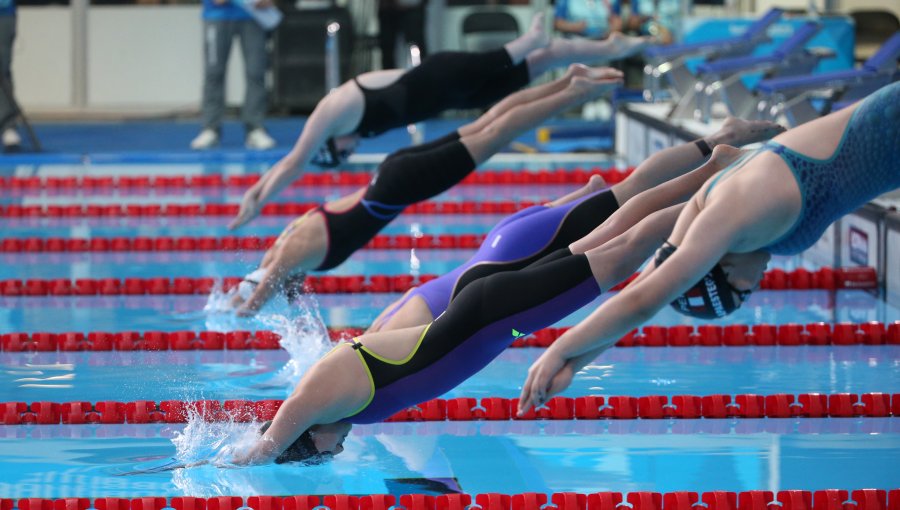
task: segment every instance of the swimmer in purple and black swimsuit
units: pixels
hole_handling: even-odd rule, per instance
[[[382,420],[399,411],[445,393],[490,363],[516,338],[552,324],[594,299],[602,291],[629,277],[667,236],[686,201],[709,177],[729,164],[714,155],[704,166],[666,182],[666,173],[639,171],[613,189],[615,203],[642,190],[641,196],[626,202],[605,222],[585,238],[602,244],[590,255],[603,262],[597,268],[585,253],[575,248],[577,242],[545,254],[538,260],[529,261],[554,243],[553,234],[565,230],[566,218],[573,219],[580,206],[610,191],[595,191],[570,201],[569,207],[539,207],[510,217],[488,239],[487,246],[502,242],[495,235],[515,226],[527,225],[529,221],[552,212],[558,222],[555,229],[551,223],[542,223],[541,234],[529,245],[530,253],[509,255],[509,261],[529,264],[518,271],[504,271],[465,280],[462,276],[483,267],[504,266],[481,260],[467,265],[444,291],[456,294],[443,313],[427,325],[369,333],[337,346],[310,369],[281,409],[259,442],[232,458],[236,464],[263,463],[277,460],[300,461],[334,453],[352,423],[370,423]],[[658,157],[657,167],[670,166],[668,177],[686,172],[681,166],[705,158],[718,140],[702,140],[669,149]],[[775,130],[773,124],[758,125],[744,131],[742,140]],[[655,180],[665,181],[660,186],[650,184]]]

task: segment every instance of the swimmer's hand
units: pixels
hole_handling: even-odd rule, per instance
[[[229,230],[234,230],[242,226],[250,221],[258,215],[261,207],[260,198],[262,188],[258,183],[245,192],[241,202],[239,211],[237,216],[228,226]]]
[[[258,465],[272,463],[278,454],[275,451],[275,441],[264,437],[261,437],[253,446],[246,450],[234,453],[228,462],[233,465],[238,466],[243,466]]]
[[[565,359],[548,349],[530,368],[520,396],[517,412],[518,416],[523,416],[532,406],[536,407],[545,403],[554,395],[564,390],[571,384],[575,371],[573,364],[569,363]]]

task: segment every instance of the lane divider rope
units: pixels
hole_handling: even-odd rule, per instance
[[[240,208],[238,203],[203,203],[181,204],[161,204],[52,204],[20,205],[16,204],[0,207],[0,218],[111,218],[134,217],[226,217],[235,216]],[[512,214],[526,208],[544,203],[526,200],[481,201],[467,200],[465,201],[425,201],[410,205],[403,210],[404,214],[436,215]],[[315,202],[287,202],[265,204],[259,212],[264,216],[300,216],[322,204]]]
[[[246,188],[258,183],[261,174],[248,174],[224,176],[216,174],[212,175],[173,176],[169,175],[150,176],[145,175],[49,176],[26,176],[0,177],[0,190],[63,190],[142,189],[163,188],[167,189],[198,188]],[[623,181],[634,169],[603,169],[595,167],[588,169],[580,168],[570,169],[543,169],[535,171],[507,169],[473,172],[460,183],[466,185],[566,184],[579,184],[587,182],[591,175],[601,175],[609,185]],[[331,186],[364,186],[371,180],[372,174],[366,171],[342,172],[306,173],[292,183],[292,187]]]
[[[355,496],[349,495],[325,495],[251,496],[244,499],[238,496],[218,496],[209,498],[187,497],[139,497],[130,499],[113,497],[44,499],[40,498],[0,499],[0,508],[6,510],[80,510],[161,510],[168,507],[177,510],[311,510],[323,507],[327,510],[390,510],[397,505],[408,510],[467,510],[471,507],[487,510],[614,510],[625,507],[635,510],[744,510],[897,510],[900,506],[900,489],[885,490],[879,489],[827,489],[814,491],[802,490],[783,490],[776,492],[759,490],[738,492],[722,491],[695,492],[681,491],[664,493],[641,491],[627,493],[617,492],[576,493],[564,492],[547,494],[538,492],[512,494],[480,493],[474,496],[464,493],[438,495],[406,494],[398,496],[381,494]]]
[[[780,325],[758,324],[751,326],[739,324],[722,326],[705,324],[694,327],[689,325],[663,326],[649,325],[631,332],[617,342],[615,347],[671,347],[772,346],[827,345],[840,346],[863,345],[900,345],[900,320],[889,324],[878,322],[855,323],[847,322],[832,324],[820,322],[803,325],[794,323]],[[17,332],[0,334],[0,351],[4,352],[147,351],[230,350],[280,350],[280,335],[272,331],[260,330],[255,332],[245,331],[215,332],[211,331],[160,331],[94,332],[33,333]],[[570,328],[561,327],[542,329],[513,341],[510,348],[548,347]],[[364,328],[329,328],[329,337],[334,342],[344,341],[363,334]]]
[[[485,397],[479,399],[468,397],[433,399],[395,413],[385,422],[447,421],[550,420],[645,419],[805,418],[900,417],[900,394],[870,392],[859,395],[852,393],[815,393],[758,395],[754,394],[681,395],[669,397],[662,395],[640,396],[610,396],[554,397],[538,409],[531,408],[522,418],[515,415],[519,398]],[[272,420],[283,401],[271,399],[258,401],[238,400],[207,400],[193,401],[167,400],[159,402],[144,400],[131,402],[105,401],[93,403],[85,401],[65,402],[0,402],[0,423],[7,425],[38,424],[61,424],[184,423],[194,417],[211,422],[231,421],[242,422]]]
[[[164,237],[136,237],[50,238],[31,237],[27,238],[7,238],[0,240],[0,253],[55,253],[112,252],[157,252],[180,251],[251,251],[266,250],[274,244],[278,236],[255,236],[239,237],[233,236],[215,237],[211,236],[195,237],[188,236],[178,237]],[[426,234],[417,236],[407,235],[376,235],[365,247],[366,249],[387,250],[430,249],[477,249],[485,238],[485,234],[447,234],[435,235]]]
[[[242,277],[227,277],[220,279],[209,277],[152,277],[148,278],[131,278],[29,279],[10,279],[0,280],[0,296],[81,296],[104,295],[206,295],[218,288],[226,291],[241,283]],[[802,268],[791,271],[776,269],[766,271],[759,287],[764,290],[805,290],[874,289],[878,287],[877,271],[870,267],[831,268],[826,267],[812,272]],[[409,275],[383,275],[307,276],[304,286],[306,291],[321,294],[396,293],[400,293],[439,277],[429,274],[416,277]],[[637,276],[636,272],[627,280],[611,288],[611,291],[621,290]]]

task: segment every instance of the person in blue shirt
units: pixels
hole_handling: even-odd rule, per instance
[[[569,35],[578,36],[594,39],[601,39],[607,37],[610,33],[619,29],[619,20],[611,0],[557,0],[555,7],[554,27],[558,32]]]
[[[204,80],[202,107],[203,130],[191,143],[191,148],[197,150],[208,149],[218,144],[225,105],[225,77],[232,40],[237,36],[240,40],[245,65],[246,90],[242,113],[242,118],[246,131],[245,143],[248,148],[261,150],[273,148],[275,143],[265,130],[262,123],[267,107],[265,76],[268,63],[266,45],[268,34],[253,18],[246,8],[235,3],[246,1],[249,8],[261,9],[272,6],[272,0],[203,0]]]
[[[14,43],[16,32],[16,7],[15,0],[0,0],[0,71],[3,75],[5,83],[5,92],[0,94],[0,132],[2,132],[2,140],[5,150],[17,149],[21,142],[20,136],[13,125],[16,115],[16,109],[14,104],[11,68],[13,41]]]

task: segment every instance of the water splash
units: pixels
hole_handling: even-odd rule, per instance
[[[232,420],[221,422],[206,422],[196,413],[189,413],[187,424],[182,431],[177,431],[172,439],[176,449],[175,460],[190,469],[177,469],[172,472],[172,483],[184,493],[204,497],[230,495],[237,488],[247,489],[247,483],[239,484],[230,483],[230,477],[224,471],[236,472],[241,470],[223,469],[228,466],[235,452],[248,450],[259,438],[259,423],[239,423]]]
[[[194,465],[209,462],[215,464],[228,462],[235,451],[252,446],[258,437],[259,423],[238,423],[231,419],[220,422],[206,422],[195,410],[189,410],[187,424],[181,431],[176,431],[171,440],[176,449],[175,458],[179,464]]]
[[[303,295],[288,307],[290,311],[285,314],[267,310],[250,319],[235,318],[230,305],[233,292],[223,292],[218,284],[210,295],[204,311],[208,314],[207,327],[211,318],[221,321],[239,321],[243,322],[246,330],[248,321],[253,324],[252,330],[270,329],[281,336],[280,344],[289,354],[290,359],[268,382],[268,386],[279,386],[284,388],[285,396],[290,394],[302,376],[332,345],[315,296]],[[258,438],[259,424],[238,423],[231,419],[221,422],[207,422],[193,409],[188,409],[187,424],[182,431],[176,432],[172,440],[176,450],[175,457],[179,463],[189,465],[210,465],[203,470],[228,463],[236,451],[243,451],[251,447]],[[187,394],[185,400],[203,400],[203,395]],[[186,484],[191,478],[181,473],[180,478]],[[226,329],[236,329],[225,323]]]
[[[261,314],[255,319],[281,336],[280,345],[288,352],[290,359],[273,377],[267,384],[274,385],[284,385],[291,392],[305,372],[319,359],[333,347],[315,295],[304,294],[292,303],[293,317],[277,314]]]
[[[253,318],[236,317],[231,303],[234,295],[239,291],[236,287],[226,292],[222,290],[221,282],[216,282],[204,308],[207,329],[211,331],[230,331],[238,329],[270,329],[281,336],[280,344],[290,356],[290,360],[264,386],[284,386],[290,392],[308,368],[331,348],[328,332],[321,314],[318,302],[314,295],[304,294],[290,304],[280,292]]]

